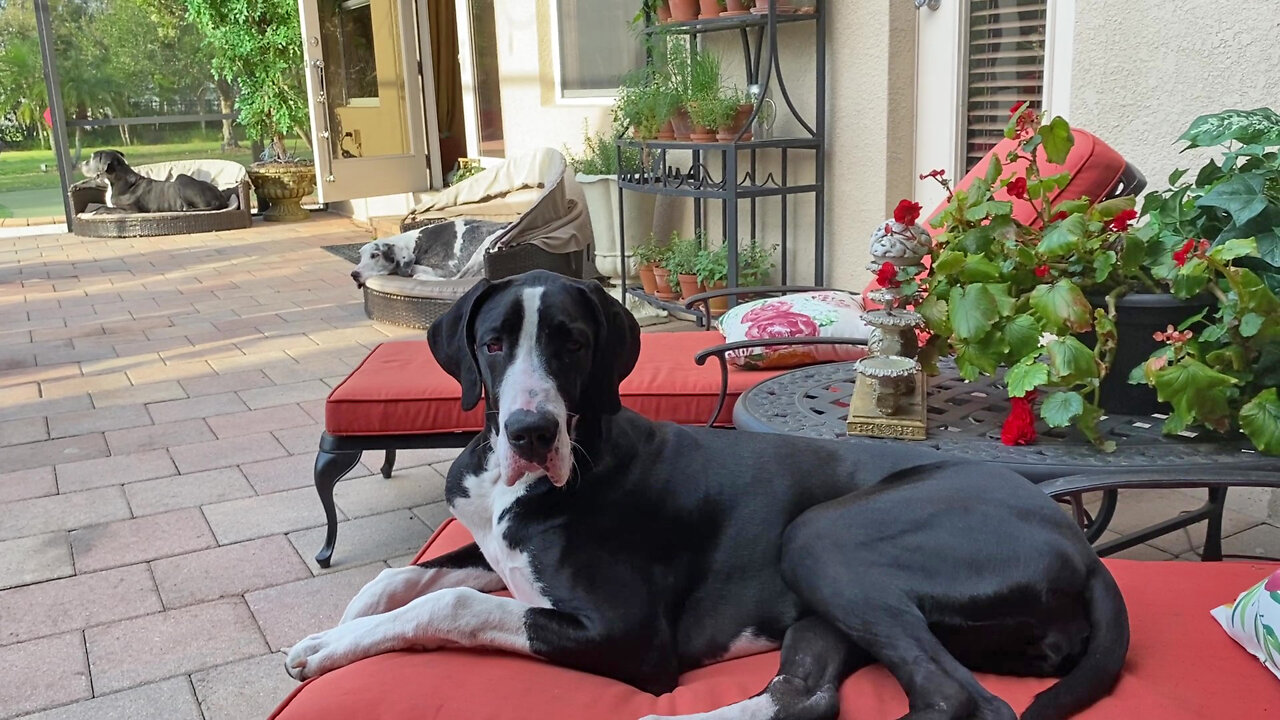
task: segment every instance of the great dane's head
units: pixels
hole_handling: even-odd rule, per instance
[[[79,167],[81,173],[88,178],[96,178],[104,175],[111,176],[129,167],[125,159],[124,154],[116,150],[100,150],[94,152],[89,158],[81,163]]]
[[[378,240],[363,245],[360,251],[360,261],[350,274],[358,288],[362,288],[369,277],[394,274],[409,277],[413,276],[414,254],[413,247],[403,243]]]
[[[484,395],[486,403],[486,428],[503,480],[510,486],[528,474],[545,474],[556,487],[563,486],[572,474],[575,428],[583,421],[594,422],[621,409],[619,385],[635,366],[639,353],[639,327],[633,316],[596,282],[575,280],[541,270],[492,283],[482,280],[429,328],[428,341],[438,363],[461,384],[463,409],[473,409]]]

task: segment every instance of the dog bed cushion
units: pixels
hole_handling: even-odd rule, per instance
[[[442,650],[430,652],[396,652],[369,658],[311,680],[296,688],[273,713],[272,720],[587,720],[634,720],[651,713],[666,715],[704,712],[758,694],[777,670],[780,654],[771,651],[686,672],[676,690],[658,698],[613,680],[506,653],[466,650]],[[1280,696],[1269,673],[1236,647],[1203,612],[1214,603],[1223,586],[1242,586],[1280,566],[1250,563],[1180,563],[1110,560],[1106,562],[1123,590],[1130,614],[1132,638],[1125,670],[1114,692],[1077,717],[1081,720],[1200,720],[1207,718],[1261,718],[1280,711]],[[841,720],[890,720],[907,712],[906,700],[896,681],[879,665],[856,672],[841,688]],[[1052,679],[1017,678],[980,674],[982,684],[1021,711]],[[466,529],[449,518],[414,561],[441,555],[471,541]]]
[[[856,295],[841,291],[815,291],[762,299],[741,304],[725,313],[718,321],[718,326],[728,342],[791,337],[833,337],[867,339],[871,329],[862,319],[863,305]],[[777,345],[742,350],[728,356],[729,363],[735,367],[752,370],[789,368],[819,363],[857,360],[866,354],[866,347],[841,345]]]
[[[467,413],[461,409],[461,386],[436,363],[426,341],[399,341],[380,344],[330,395],[326,403],[326,430],[333,435],[354,436],[458,432],[475,432],[483,428],[483,403]],[[724,341],[723,335],[713,332],[642,333],[640,358],[634,371],[621,385],[623,405],[650,418],[685,424],[704,424],[714,410],[720,387],[720,372],[715,362],[698,367],[692,359],[697,352]],[[716,419],[719,426],[731,426],[733,406],[738,396],[751,386],[776,373],[730,372],[726,404]]]
[[[1241,594],[1236,600],[1213,609],[1211,613],[1228,635],[1254,656],[1280,680],[1280,569],[1269,577],[1259,582]]]

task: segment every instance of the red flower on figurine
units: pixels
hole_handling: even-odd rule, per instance
[[[900,286],[901,282],[897,280],[898,269],[892,262],[884,262],[877,271],[875,279],[879,286],[885,288],[895,288]]]
[[[921,205],[910,200],[902,199],[895,209],[893,215],[896,222],[903,225],[908,226],[914,225],[918,220],[921,210]]]
[[[1010,398],[1011,410],[1002,427],[1001,440],[1004,445],[1017,446],[1032,444],[1037,438],[1034,416],[1032,412],[1032,402],[1035,398],[1035,392],[1030,392],[1026,396]]]

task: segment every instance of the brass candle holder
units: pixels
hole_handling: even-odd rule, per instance
[[[867,295],[882,308],[864,312],[864,319],[872,328],[868,344],[868,355],[856,363],[857,376],[847,426],[850,435],[920,440],[926,439],[926,378],[916,358],[919,351],[918,329],[924,325],[923,317],[907,308],[919,300],[917,294],[891,282]],[[887,262],[900,274],[917,275],[924,270],[922,260],[929,250],[930,239],[926,230],[917,224],[907,225],[888,219],[872,234],[871,249],[873,261],[867,268],[878,274]]]

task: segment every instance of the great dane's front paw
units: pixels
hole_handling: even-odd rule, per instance
[[[286,671],[297,680],[305,680],[344,666],[373,654],[368,643],[370,628],[366,627],[366,623],[352,622],[326,631],[308,636],[291,647],[286,658]]]

